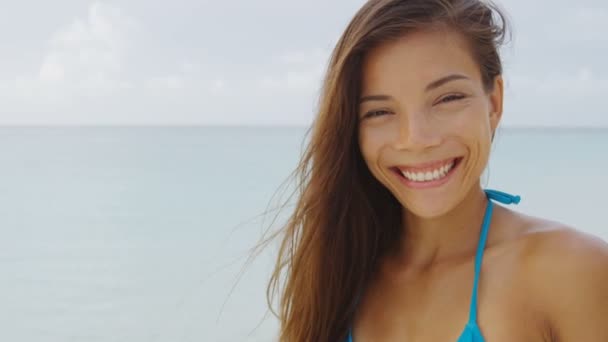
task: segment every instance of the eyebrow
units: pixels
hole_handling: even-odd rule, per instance
[[[469,77],[461,74],[452,74],[447,76],[446,76],[436,80],[428,84],[425,88],[425,92],[438,88],[447,83],[452,81],[464,79],[469,80]],[[360,103],[361,104],[368,101],[386,101],[392,99],[392,97],[387,95],[368,95],[370,96],[365,96],[361,98]]]

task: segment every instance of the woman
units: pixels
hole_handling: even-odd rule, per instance
[[[482,189],[479,179],[488,162],[490,147],[503,112],[503,86],[501,61],[497,51],[506,33],[506,21],[498,8],[478,0],[370,0],[357,13],[336,46],[328,70],[310,143],[298,170],[300,177],[298,205],[287,225],[268,295],[272,295],[284,279],[279,316],[281,324],[280,342],[323,341],[435,341],[500,342],[527,341],[608,342],[608,245],[556,222],[522,215],[501,204],[517,203],[520,197],[502,192]]]

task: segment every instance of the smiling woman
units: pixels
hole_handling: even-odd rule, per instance
[[[517,204],[521,197],[481,187],[480,177],[487,166],[493,139],[503,114],[503,89],[502,68],[498,50],[507,30],[505,18],[497,6],[478,0],[370,0],[356,14],[336,46],[326,76],[319,111],[313,126],[311,140],[298,169],[300,198],[286,228],[269,290],[270,297],[280,289],[280,342],[320,341],[497,341],[608,341],[608,247],[605,243],[556,222],[522,214],[497,203]]]

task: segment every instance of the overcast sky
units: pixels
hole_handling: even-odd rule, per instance
[[[104,1],[70,0],[36,1],[30,0],[0,1],[0,124],[245,124],[309,124],[312,119],[321,79],[330,52],[345,26],[364,1],[358,0],[232,0],[181,0],[158,2],[139,0]],[[604,0],[505,0],[497,2],[508,11],[514,30],[513,41],[504,51],[506,89],[504,125],[608,126],[608,111],[604,100],[608,94],[608,2]]]

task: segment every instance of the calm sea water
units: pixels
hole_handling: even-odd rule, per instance
[[[0,341],[28,342],[107,341],[133,342],[228,341],[272,341],[277,325],[272,315],[266,318],[265,286],[273,262],[271,250],[254,261],[239,278],[250,247],[256,243],[265,222],[251,219],[266,209],[272,195],[296,164],[305,132],[304,128],[121,128],[0,128],[0,328]],[[608,130],[504,129],[497,137],[489,170],[488,186],[522,195],[520,211],[561,221],[608,240],[608,225],[602,221],[606,204],[608,157]]]

